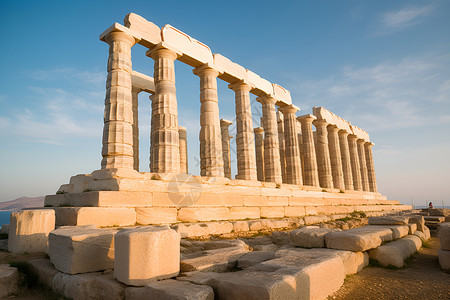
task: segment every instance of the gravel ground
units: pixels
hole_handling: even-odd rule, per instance
[[[338,292],[327,298],[330,299],[342,300],[380,299],[440,299],[438,300],[450,299],[450,274],[443,271],[440,267],[438,261],[437,254],[440,247],[439,238],[433,237],[427,243],[428,247],[422,247],[408,262],[407,266],[401,269],[391,269],[379,267],[367,267],[357,274],[353,275],[347,277],[344,284]]]

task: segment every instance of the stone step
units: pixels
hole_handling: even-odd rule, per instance
[[[401,238],[409,234],[409,226],[405,225],[370,225],[366,227],[371,228],[371,227],[376,228],[389,228],[392,232],[393,241],[394,240]]]
[[[405,259],[409,257],[419,250],[422,245],[422,242],[420,238],[414,235],[409,235],[403,238],[386,244],[379,247],[375,249],[369,250],[369,254],[370,258],[375,260],[385,267],[392,266],[400,268],[403,267]]]
[[[445,222],[445,216],[424,216],[424,220],[427,222],[428,221],[432,222],[436,222],[440,223]]]
[[[72,226],[95,225],[96,227],[115,226],[128,226],[136,224],[136,212],[134,208],[115,207],[108,208],[110,207],[58,207],[54,208],[56,217],[56,226]]]
[[[366,226],[337,232],[333,232],[329,233],[325,236],[325,240],[327,248],[342,250],[347,250],[357,252],[361,252],[378,247],[384,242],[393,240],[392,230],[388,228]]]
[[[369,225],[407,225],[409,220],[409,218],[405,216],[385,216],[381,217],[369,217],[368,221]]]

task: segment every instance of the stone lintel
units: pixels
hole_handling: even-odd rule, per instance
[[[306,114],[304,115],[296,117],[298,118],[296,119],[300,121],[300,122],[305,121],[309,121],[311,122],[317,119],[317,117],[311,114]]]
[[[143,91],[152,94],[156,93],[155,92],[154,79],[151,77],[142,73],[137,72],[133,70],[131,75],[132,83],[132,87],[139,90],[139,91]]]
[[[112,32],[122,32],[126,33],[134,38],[136,43],[138,43],[141,39],[142,38],[140,34],[118,23],[115,23],[112,25],[99,36],[99,39],[102,41],[106,42],[106,40],[105,39],[108,34]]]
[[[182,51],[165,42],[162,42],[158,44],[149,49],[146,53],[147,56],[151,57],[151,53],[155,51],[156,50],[163,49],[167,49],[173,51],[176,55],[178,60],[183,54]]]

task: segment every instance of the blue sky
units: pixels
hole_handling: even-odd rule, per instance
[[[108,46],[97,37],[114,22],[122,23],[126,14],[134,11],[161,27],[169,23],[208,45],[214,53],[219,53],[268,79],[290,90],[294,103],[301,108],[300,114],[311,113],[312,106],[322,106],[368,131],[375,145],[374,154],[379,191],[391,199],[423,206],[428,201],[450,205],[450,14],[449,1],[158,1],[8,1],[0,0],[1,42],[0,52],[0,201],[12,200],[21,196],[35,196],[53,193],[74,174],[91,172],[100,167],[102,125]],[[176,62],[177,93],[180,125],[188,127],[190,173],[199,174],[198,154],[199,110],[199,81],[189,66]],[[140,94],[141,171],[148,171],[149,125],[150,103],[146,94]],[[221,118],[234,120],[234,94],[224,81],[218,81]],[[145,56],[145,49],[139,45],[133,48],[133,69],[152,76],[153,61]],[[260,112],[259,104],[253,102],[253,115],[258,120]]]

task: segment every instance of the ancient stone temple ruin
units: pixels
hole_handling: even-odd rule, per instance
[[[8,248],[11,253],[46,251],[51,259],[31,263],[42,281],[64,296],[76,299],[147,299],[151,296],[162,299],[323,299],[340,288],[346,275],[356,273],[368,264],[369,255],[382,263],[402,266],[404,259],[416,251],[429,234],[421,216],[379,217],[412,208],[378,194],[372,150],[373,143],[366,132],[322,107],[314,107],[311,113],[297,116],[300,109],[293,104],[289,91],[219,54],[213,54],[209,47],[170,25],[160,27],[131,12],[125,19],[124,26],[116,23],[100,35],[100,40],[109,44],[101,169],[74,176],[53,195],[45,196],[45,207],[13,213],[9,230]],[[176,59],[189,65],[200,79],[200,176],[189,175],[187,132],[178,122],[178,115],[174,63]],[[151,119],[150,172],[139,172],[138,94],[142,92],[150,93]],[[233,121],[220,118],[217,80],[226,81],[235,93],[235,136],[228,130]],[[153,77],[132,70],[131,48],[140,46],[148,49],[146,54],[154,63]],[[343,221],[356,217],[375,216],[370,226],[354,228]],[[256,95],[262,110],[261,123],[255,125],[249,93]],[[231,145],[236,149],[237,173],[233,178],[230,151]],[[407,248],[393,259],[384,253]],[[330,229],[330,222],[340,222],[340,229]],[[303,226],[321,223],[323,228]],[[211,237],[224,239],[201,240]],[[390,246],[382,244],[394,240]]]

